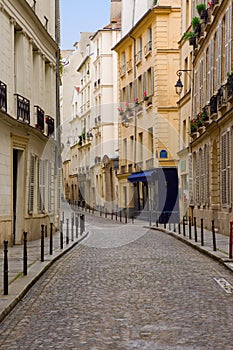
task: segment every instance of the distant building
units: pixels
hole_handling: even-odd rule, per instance
[[[59,116],[56,96],[57,90],[57,78],[56,80],[59,36],[59,1],[25,1],[6,0],[0,2],[0,20],[1,26],[0,45],[1,49],[0,54],[1,69],[0,74],[0,136],[1,140],[0,163],[0,245],[5,238],[12,244],[18,244],[22,242],[23,232],[28,231],[28,240],[40,238],[41,224],[59,223],[59,185],[60,181],[55,133],[57,122],[59,123]]]
[[[180,1],[167,2],[161,0],[151,7],[152,2],[146,2],[123,0],[123,12],[122,21],[124,35],[114,48],[118,55],[119,101],[118,108],[119,112],[119,167],[117,175],[119,184],[119,208],[135,215],[153,213],[153,219],[164,220],[166,215],[166,221],[174,214],[171,220],[179,220],[178,189],[178,176],[177,172],[178,158],[177,154],[179,141],[179,115],[176,102],[177,98],[173,82],[176,78],[176,72],[179,68],[179,52],[178,41],[180,37]],[[124,28],[128,28],[128,32],[124,32]],[[132,19],[132,13],[136,15]],[[133,7],[133,12],[129,9]]]

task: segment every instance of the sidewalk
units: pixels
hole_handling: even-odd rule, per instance
[[[32,286],[51,265],[62,256],[85,238],[86,238],[89,232],[84,232],[82,236],[78,235],[78,239],[76,236],[76,229],[74,225],[74,233],[73,242],[71,239],[71,232],[69,232],[69,244],[66,243],[66,236],[65,225],[63,225],[63,249],[60,248],[60,232],[53,233],[53,254],[50,256],[50,240],[49,235],[45,237],[44,246],[44,262],[41,262],[41,239],[27,242],[27,253],[28,265],[27,276],[23,276],[23,245],[15,245],[12,247],[8,247],[8,295],[3,295],[3,268],[4,260],[3,247],[0,258],[0,269],[1,273],[0,282],[0,323],[4,318],[15,306]]]
[[[180,225],[180,234],[178,231],[178,225],[174,226],[172,223],[170,226],[167,224],[165,229],[163,224],[159,224],[158,227],[155,225],[149,226],[145,226],[154,230],[159,230],[167,233],[189,245],[212,258],[217,260],[224,265],[233,272],[233,259],[229,259],[229,236],[224,235],[220,233],[215,232],[216,251],[214,251],[214,246],[213,233],[205,229],[203,231],[203,246],[201,240],[201,229],[197,226],[197,231],[196,242],[195,239],[194,226],[191,226],[191,234],[190,236],[189,226],[187,223],[185,226],[185,233],[184,235],[183,224]]]

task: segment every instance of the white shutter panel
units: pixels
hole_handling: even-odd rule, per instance
[[[193,158],[192,153],[189,153],[188,158],[188,171],[189,177],[188,181],[189,187],[189,201],[190,205],[193,205],[194,204],[193,195]]]
[[[204,166],[205,164],[205,204],[208,205],[209,205],[210,192],[209,189],[210,185],[209,180],[210,173],[209,175],[209,146],[207,143],[205,146],[204,162],[205,162]]]
[[[227,156],[226,163],[226,168],[227,176],[226,174],[227,180],[227,189],[226,187],[227,193],[227,203],[228,207],[231,207],[231,188],[232,190],[231,183],[232,179],[231,172],[231,146],[232,148],[231,139],[231,132],[232,131],[228,130],[226,136],[226,158]]]
[[[44,160],[40,159],[39,162],[39,183],[38,200],[38,210],[39,212],[43,212],[44,211],[45,197],[45,167]]]
[[[200,205],[200,176],[199,178],[200,172],[200,161],[199,152],[197,152],[196,155],[196,204],[199,205]]]
[[[211,53],[212,55],[211,50],[211,44],[208,49],[208,69],[207,78],[209,83],[207,85],[207,97],[209,103],[211,96]]]
[[[206,68],[207,64],[206,57],[206,52],[204,53],[203,68],[203,102],[205,106],[206,104],[206,99],[207,101],[206,94],[206,72],[207,66]]]
[[[199,89],[199,112],[202,109],[203,105],[203,60],[201,60],[200,62],[199,71],[200,69],[200,74]]]
[[[210,45],[210,99],[213,95],[213,91],[214,91],[213,85],[214,81],[214,38],[212,37]]]
[[[29,182],[29,188],[28,205],[28,213],[31,214],[33,213],[34,205],[34,201],[35,183],[35,156],[31,154],[30,159],[30,165]]]
[[[221,141],[221,193],[222,205],[225,206],[227,202],[226,197],[226,134],[225,132],[222,136]]]
[[[197,71],[195,71],[194,74],[194,80],[193,85],[194,89],[193,102],[193,116],[194,118],[197,114],[196,108],[197,106],[196,107],[197,99]]]

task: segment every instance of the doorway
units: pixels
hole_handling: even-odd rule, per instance
[[[19,149],[13,149],[13,244],[21,244],[22,240],[23,230],[23,210],[24,196],[23,198],[24,192],[24,151]]]

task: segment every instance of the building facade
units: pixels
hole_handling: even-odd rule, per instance
[[[0,245],[6,238],[10,244],[21,244],[24,230],[28,232],[28,239],[40,238],[41,224],[52,222],[56,225],[59,221],[59,167],[57,161],[57,145],[54,133],[56,128],[57,110],[56,94],[57,90],[57,60],[59,49],[56,41],[59,40],[59,2],[54,0],[49,2],[44,0],[39,2],[22,0],[16,2],[12,0],[0,1],[0,16],[1,26],[0,45],[1,49],[0,54],[1,65],[0,76],[0,135],[2,142],[0,157],[1,170],[0,177],[0,194],[1,198],[0,213]]]
[[[191,215],[196,218],[199,225],[202,218],[204,227],[211,229],[213,219],[216,229],[225,234],[229,234],[229,222],[232,218],[232,128],[233,124],[232,109],[232,1],[214,1],[205,3],[206,7],[205,12],[198,13],[198,6],[201,2],[193,1],[191,24],[187,32],[194,32],[195,40],[190,42],[192,49],[192,71],[193,75],[192,92],[192,102],[189,129],[191,139],[189,151],[190,155],[190,168],[189,187]],[[196,23],[195,27],[193,18],[199,18],[200,24]]]
[[[119,97],[119,167],[117,176],[119,183],[119,204],[120,208],[136,215],[143,211],[154,215],[155,219],[162,220],[162,216],[167,215],[166,220],[170,218],[172,211],[175,216],[170,220],[178,220],[178,190],[177,157],[179,138],[179,116],[176,102],[177,98],[174,87],[170,82],[175,80],[176,72],[179,68],[179,56],[178,41],[180,37],[180,1],[175,1],[170,5],[160,0],[159,3],[149,9],[117,44],[114,48],[118,55]]]

